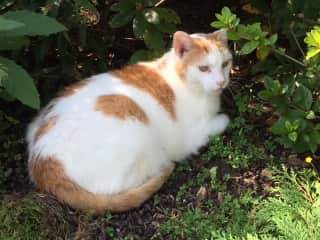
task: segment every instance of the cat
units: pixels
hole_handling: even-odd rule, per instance
[[[126,66],[121,69],[93,76],[68,87],[49,103],[28,126],[26,139],[28,144],[29,157],[28,164],[30,177],[37,187],[56,196],[61,201],[76,209],[87,210],[91,209],[97,212],[111,211],[119,212],[138,207],[159,190],[172,173],[176,162],[181,161],[189,155],[197,152],[199,148],[207,143],[210,135],[222,134],[230,120],[225,114],[219,113],[221,92],[228,84],[232,61],[232,56],[227,46],[227,38],[225,29],[206,34],[188,34],[182,31],[174,32],[172,48],[160,58],[154,61],[144,62]]]

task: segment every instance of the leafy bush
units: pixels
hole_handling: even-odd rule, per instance
[[[31,13],[36,16],[32,26],[25,27],[32,30],[32,34],[20,35],[20,41],[11,41],[13,39],[10,34],[10,41],[8,37],[4,38],[1,29],[0,40],[0,54],[4,57],[10,58],[19,64],[29,74],[23,84],[30,82],[29,88],[23,87],[17,92],[20,96],[18,99],[24,98],[24,103],[34,108],[39,108],[39,94],[35,88],[35,84],[42,94],[42,98],[45,102],[52,97],[57,90],[65,85],[83,77],[98,72],[107,71],[107,61],[105,60],[106,50],[110,48],[110,43],[113,37],[112,33],[108,35],[105,33],[111,30],[107,28],[97,31],[94,27],[99,22],[104,22],[105,18],[101,19],[97,8],[99,2],[88,0],[60,1],[42,0],[38,1],[26,0],[9,0],[0,2],[0,10],[6,15],[18,9],[29,9],[22,11]],[[15,96],[9,95],[2,85],[1,90],[1,96],[7,100],[13,100]],[[4,67],[0,67],[0,77],[8,76],[9,79],[13,73],[8,74],[4,71]],[[59,32],[46,23],[46,19],[60,27]],[[101,4],[100,9],[107,12],[108,5]],[[50,31],[59,33],[48,36]],[[35,81],[30,81],[32,75]],[[7,44],[10,49],[4,48]],[[24,78],[18,77],[21,82]],[[1,44],[6,40],[6,45]],[[68,32],[64,31],[67,26]],[[9,90],[13,91],[12,85]],[[1,24],[1,27],[8,27]],[[44,36],[46,37],[38,37],[38,35]],[[32,102],[27,102],[26,98]],[[57,20],[63,24],[59,24]],[[48,32],[40,32],[44,30]]]
[[[135,62],[139,60],[149,60],[160,56],[164,53],[166,45],[165,34],[171,34],[176,31],[176,25],[182,22],[176,12],[168,8],[163,8],[158,6],[159,0],[121,0],[111,5],[111,10],[117,12],[111,19],[110,23],[113,28],[117,28],[122,27],[131,23],[134,35],[138,39],[143,39],[145,44],[149,50],[139,50],[134,53],[131,58],[131,62]]]
[[[277,41],[278,37],[276,33],[272,35],[267,31],[264,31],[261,23],[259,22],[245,25],[240,23],[240,19],[228,9],[230,8],[225,7],[220,14],[216,14],[217,20],[210,25],[217,28],[228,28],[228,38],[235,41],[241,45],[239,53],[242,55],[247,55],[253,53],[256,49],[256,57],[260,61],[253,69],[253,73],[260,75],[259,79],[264,82],[265,89],[259,92],[259,97],[273,105],[279,117],[277,122],[272,127],[272,132],[281,136],[279,140],[285,147],[289,147],[298,152],[304,152],[310,150],[315,153],[320,145],[320,128],[319,121],[320,117],[319,96],[320,87],[319,74],[319,55],[320,34],[319,27],[315,27],[311,32],[307,33],[305,40],[309,48],[307,55],[301,60],[288,55],[286,49],[278,47]],[[285,11],[296,5],[290,6],[286,5],[281,5],[282,9],[277,9],[278,13],[282,10]],[[300,25],[300,29],[307,31],[308,25]],[[297,47],[303,51],[301,45],[295,37]],[[276,21],[278,27],[283,27],[282,23]],[[296,1],[291,1],[301,6]],[[289,13],[293,14],[290,10]]]
[[[27,47],[30,43],[29,37],[41,35],[44,36],[55,33],[60,32],[65,30],[65,27],[53,19],[44,15],[24,10],[20,11],[10,11],[4,14],[0,15],[0,51],[11,51]],[[20,66],[13,61],[5,57],[0,57],[0,97],[8,100],[16,98],[25,104],[33,108],[40,108],[40,102],[39,95],[33,81],[32,77]]]

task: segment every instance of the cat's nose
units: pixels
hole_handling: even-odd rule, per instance
[[[219,80],[221,81],[217,81],[217,85],[222,88],[224,87],[226,81],[224,80]]]

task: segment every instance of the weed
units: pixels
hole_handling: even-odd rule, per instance
[[[41,206],[32,200],[34,199],[24,198],[19,204],[15,204],[15,202],[9,201],[1,201],[0,216],[1,221],[0,224],[0,240],[9,239],[22,240],[44,239],[46,235],[44,231],[39,234],[39,226],[41,222],[42,212]]]
[[[179,187],[179,191],[177,192],[176,199],[177,201],[181,201],[184,197],[188,191],[189,190],[189,186],[186,184],[184,184]]]
[[[265,158],[265,154],[264,150],[260,147],[255,146],[254,144],[250,143],[244,135],[240,133],[237,140],[231,141],[226,142],[226,137],[220,136],[215,136],[210,139],[210,146],[205,156],[206,159],[211,159],[215,157],[219,157],[220,158],[234,168],[244,168],[248,167],[250,163],[256,162]]]
[[[239,236],[246,236],[247,232],[254,234],[255,227],[251,224],[247,213],[250,209],[253,200],[249,193],[239,198],[234,198],[230,195],[225,196],[222,204],[213,206],[209,211],[205,211],[199,208],[189,209],[183,212],[180,212],[178,216],[173,216],[165,223],[161,225],[160,230],[162,232],[170,235],[171,239],[218,239],[212,237],[220,235],[222,232],[230,234],[236,233]]]
[[[60,239],[71,239],[76,230],[71,216],[65,214],[67,210],[62,205],[52,198],[48,196],[31,193],[23,196],[18,195],[2,196],[0,200],[0,240],[25,240]]]

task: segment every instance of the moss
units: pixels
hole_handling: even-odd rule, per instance
[[[64,208],[52,198],[39,194],[32,193],[24,196],[18,195],[5,196],[1,199],[0,206],[0,240],[9,239],[19,240],[56,239],[69,239],[71,232],[74,228],[71,223],[70,219],[65,219]]]

